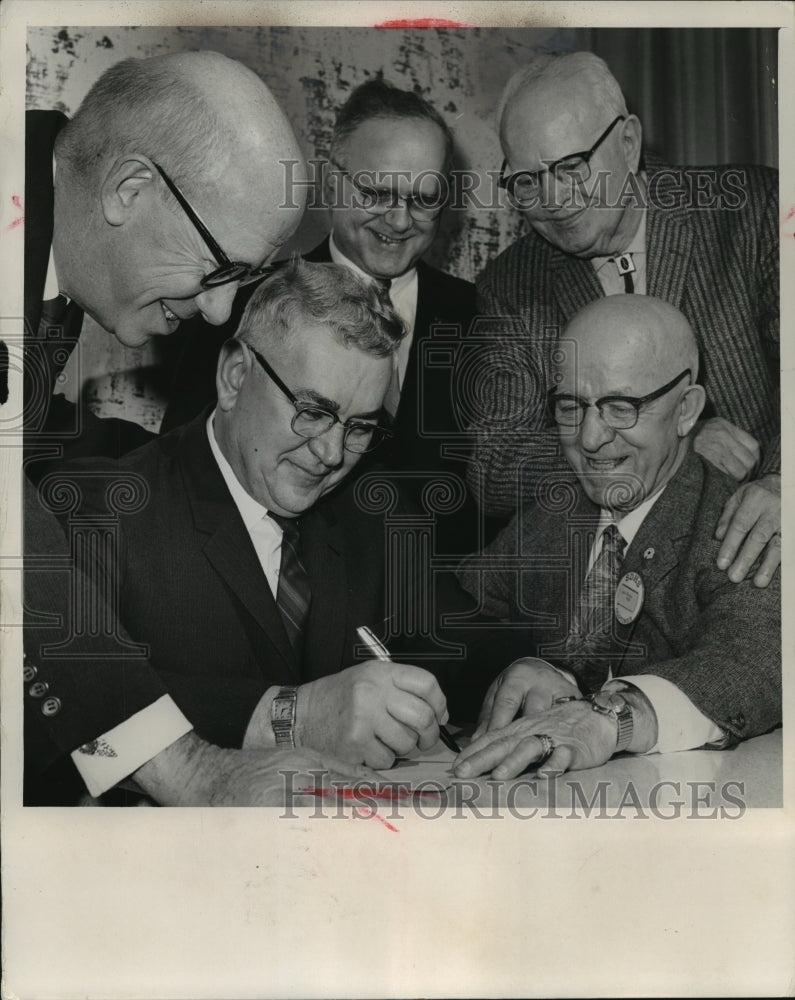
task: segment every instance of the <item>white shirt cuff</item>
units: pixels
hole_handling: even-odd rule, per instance
[[[658,740],[648,753],[666,753],[694,749],[709,743],[723,744],[726,738],[725,732],[696,708],[687,696],[672,681],[653,675],[634,675],[615,678],[620,683],[634,685],[644,693],[656,714],[658,729]],[[605,686],[610,686],[609,680]]]
[[[72,752],[71,756],[91,796],[100,796],[194,728],[170,697],[165,695],[109,731]]]

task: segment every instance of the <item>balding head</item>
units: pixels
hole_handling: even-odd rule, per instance
[[[200,236],[156,169],[164,170],[193,208],[227,258],[256,266],[267,260],[298,226],[303,205],[303,187],[288,189],[288,179],[301,180],[304,163],[291,128],[264,82],[244,65],[214,52],[193,52],[120,62],[96,82],[56,145],[56,204],[54,245],[59,282],[97,320],[126,344],[140,343],[153,333],[170,333],[176,321],[201,311],[212,324],[227,319],[234,289],[216,290],[203,298],[197,281],[221,262]],[[184,276],[168,287],[147,277],[140,288],[128,289],[124,285],[137,280],[135,258],[146,254],[147,249],[171,245],[175,254],[168,267]],[[139,314],[154,304],[158,307],[148,317],[124,315],[128,304]],[[115,270],[116,263],[127,270],[123,278]],[[129,290],[136,301],[121,301]]]
[[[540,236],[564,252],[585,258],[624,252],[638,227],[641,197],[632,197],[641,190],[627,177],[638,174],[642,135],[639,120],[628,112],[621,89],[604,62],[593,54],[586,52],[540,56],[512,77],[503,93],[499,113],[499,134],[506,162],[506,175],[515,179],[509,185],[517,204],[525,210],[528,223]],[[550,173],[549,165],[579,153],[590,153],[582,178]],[[537,192],[533,197],[523,197],[526,186],[520,175],[536,178],[530,193]]]
[[[600,505],[624,514],[661,489],[673,475],[686,455],[689,435],[704,405],[704,390],[694,384],[698,366],[698,348],[690,324],[676,308],[661,300],[643,295],[618,295],[600,299],[584,308],[571,322],[562,337],[553,376],[555,383],[556,412],[563,452],[591,498]],[[654,393],[655,397],[636,407],[620,398],[608,401],[606,396],[639,400]]]

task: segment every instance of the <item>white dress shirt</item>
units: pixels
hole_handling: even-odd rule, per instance
[[[646,266],[647,262],[646,241],[646,228],[647,212],[645,208],[641,212],[640,222],[636,232],[629,244],[622,252],[605,257],[592,258],[591,263],[602,286],[606,296],[625,293],[624,279],[618,272],[614,259],[624,253],[630,253],[635,267],[632,277],[635,294],[646,294],[647,286]]]
[[[402,388],[413,340],[418,297],[418,278],[416,267],[391,280],[389,295],[393,308],[406,326],[406,333],[395,354],[398,377],[398,385]],[[329,244],[332,262],[348,267],[369,282],[374,281],[373,276],[364,271],[342,253],[336,245],[331,234]]]

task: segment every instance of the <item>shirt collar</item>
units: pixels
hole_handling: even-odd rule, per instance
[[[631,545],[644,520],[667,487],[665,486],[622,517],[620,521],[616,521],[611,511],[605,509],[601,509],[597,533],[597,537],[601,537],[602,533],[609,524],[615,523],[627,546]]]
[[[592,258],[592,264],[597,272],[609,261],[624,253],[637,254],[646,254],[646,236],[647,210],[644,206],[640,213],[640,221],[636,231],[628,246],[619,252],[611,254],[605,257],[598,257]]]
[[[333,262],[348,267],[369,282],[374,280],[373,276],[363,270],[340,251],[334,240],[333,233],[329,236],[329,244],[330,254]],[[390,295],[398,293],[417,280],[417,271],[414,267],[403,274],[391,279],[390,290]]]
[[[215,409],[207,419],[206,429],[211,451],[232,497],[234,503],[242,518],[248,532],[268,514],[268,509],[262,505],[247,493],[237,478],[231,466],[222,452],[215,437],[214,428]]]

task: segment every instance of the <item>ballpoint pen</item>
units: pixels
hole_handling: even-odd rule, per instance
[[[385,646],[367,626],[361,626],[356,629],[359,638],[377,660],[384,661],[391,661],[391,655]],[[444,726],[440,724],[439,733],[441,742],[449,749],[457,754],[462,752],[454,739]]]

